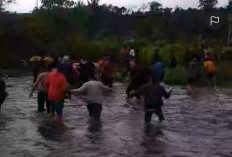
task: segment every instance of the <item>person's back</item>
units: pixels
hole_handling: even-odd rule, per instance
[[[215,69],[215,65],[212,61],[208,59],[208,60],[205,61],[204,64],[205,69],[207,73],[208,81],[205,82],[205,84],[208,84],[210,86],[214,86],[215,84],[215,82],[214,78],[216,73]]]
[[[211,61],[209,60],[204,62],[204,66],[208,74],[214,73],[215,71],[215,64]]]
[[[104,61],[104,63],[101,68],[101,72],[102,74],[101,79],[105,86],[106,85],[110,87],[112,87],[113,83],[113,77],[114,67],[114,63],[109,59],[108,59]]]
[[[37,79],[35,83],[36,88],[40,91],[42,91],[46,92],[47,90],[47,82],[48,72],[44,72],[40,74]]]
[[[164,72],[165,74],[164,69],[164,64],[163,63],[159,61],[160,62],[157,62],[153,65],[152,70],[152,78],[158,82],[162,82],[164,78]]]
[[[63,100],[64,96],[64,93],[66,89],[66,80],[65,76],[61,73],[57,71],[54,71],[48,74],[48,96],[50,101],[54,101],[55,102]]]
[[[102,83],[94,80],[94,76],[92,76],[89,81],[84,84],[83,85],[82,87],[78,89],[73,90],[71,91],[76,92],[80,94],[84,94],[86,95],[87,107],[89,112],[89,116],[94,118],[96,119],[100,119],[101,115],[102,107],[102,97],[104,93],[105,92],[109,92],[113,90],[109,88]]]
[[[189,64],[188,73],[189,78],[192,78],[193,79],[197,77],[197,61],[196,60],[192,60]]]
[[[103,83],[98,81],[92,80],[91,80],[87,82],[83,84],[83,85],[80,89],[76,90],[73,91],[77,92],[84,93],[86,96],[88,103],[101,103],[102,99],[102,97],[104,94],[104,92],[111,91],[111,89],[105,86],[104,85]]]
[[[50,72],[44,72],[40,74],[37,79],[33,87],[31,92],[30,97],[32,97],[34,90],[38,90],[38,95],[37,99],[38,107],[37,105],[38,109],[37,108],[38,112],[43,112],[45,110],[44,107],[44,103],[46,102],[47,109],[47,113],[50,113],[50,106],[48,100],[47,87],[47,83],[48,73]]]
[[[131,94],[130,93],[130,97],[137,95],[137,94],[142,95],[144,96],[145,110],[145,121],[148,123],[150,123],[153,112],[154,113],[158,116],[160,121],[162,121],[164,120],[164,116],[162,112],[163,101],[162,99],[163,97],[168,98],[170,97],[171,93],[172,90],[166,91],[164,87],[160,85],[158,84],[160,83],[149,83],[143,86],[138,90]]]
[[[141,90],[143,90],[142,94],[144,95],[145,108],[149,108],[160,107],[163,105],[163,99],[162,101],[163,96],[165,98],[169,98],[170,96],[171,95],[167,92],[166,91],[164,87],[158,84],[150,83],[143,86]]]
[[[111,78],[113,74],[114,68],[114,64],[110,61],[107,60],[107,62],[106,60],[102,67],[102,74],[104,78]]]
[[[66,88],[66,84],[67,84],[65,76],[61,73],[61,70],[59,66],[58,69],[53,71],[48,74],[47,84],[48,86],[48,95],[49,103],[51,107],[51,115],[54,116],[56,111],[58,118],[58,123],[61,123],[62,121],[63,110],[64,104],[64,99]]]
[[[73,67],[73,63],[65,62],[61,64],[60,67],[61,67],[61,71],[64,75],[66,78],[68,83],[72,85],[77,83],[77,82],[79,78],[79,71],[75,72],[75,69]]]
[[[130,54],[130,59],[131,61],[135,60],[136,54],[135,55],[135,50],[132,48],[130,51],[129,56]]]

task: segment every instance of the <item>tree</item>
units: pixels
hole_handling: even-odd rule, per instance
[[[0,12],[4,10],[3,7],[4,5],[10,3],[14,2],[14,0],[0,0]]]
[[[178,6],[175,8],[175,12],[178,13],[183,11],[184,9]]]
[[[150,11],[155,12],[159,11],[162,7],[162,4],[159,3],[155,1],[152,2],[148,4],[150,4]]]
[[[74,6],[75,4],[75,2],[71,0],[41,0],[42,6],[41,6],[42,8],[51,9],[55,7],[61,8],[65,8]]]
[[[218,0],[199,0],[199,8],[201,8],[205,10],[211,10],[218,4]]]
[[[89,5],[94,13],[99,5],[99,1],[101,0],[88,0],[88,7]]]
[[[232,0],[229,0],[229,5],[228,3],[227,9],[232,9]]]

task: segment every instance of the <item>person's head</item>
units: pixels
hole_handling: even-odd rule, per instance
[[[69,62],[70,61],[70,57],[67,55],[66,54],[63,58],[63,62]]]

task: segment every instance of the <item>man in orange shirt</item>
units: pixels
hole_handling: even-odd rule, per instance
[[[207,73],[207,75],[211,82],[212,80],[213,83],[214,84],[215,70],[215,64],[212,62],[214,61],[212,61],[208,58],[207,58],[204,63],[204,67]]]
[[[48,97],[51,107],[51,112],[52,116],[54,116],[56,111],[58,117],[58,122],[61,123],[62,121],[63,110],[64,104],[64,99],[66,88],[66,84],[67,84],[65,76],[61,73],[59,67],[58,68],[53,70],[53,71],[48,74],[47,84],[48,88]]]
[[[109,86],[107,87],[112,87],[113,83],[113,76],[114,68],[114,64],[111,57],[107,56],[106,58],[105,56],[102,62],[101,61],[98,63],[100,68],[101,74],[101,79],[104,85]]]

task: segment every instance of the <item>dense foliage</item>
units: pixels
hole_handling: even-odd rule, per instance
[[[123,7],[119,7],[110,5],[99,5],[99,0],[90,0],[86,6],[81,2],[75,3],[71,0],[42,0],[42,4],[41,8],[35,9],[32,13],[22,14],[3,12],[0,13],[0,67],[15,67],[19,64],[21,59],[27,59],[33,55],[41,55],[52,54],[56,55],[65,54],[75,55],[78,59],[83,58],[93,60],[98,60],[106,50],[112,51],[115,57],[119,60],[119,54],[122,44],[134,40],[134,44],[137,48],[140,58],[140,62],[144,64],[150,64],[154,53],[154,49],[158,49],[159,52],[163,54],[163,60],[168,61],[172,55],[177,56],[178,62],[185,64],[185,60],[189,53],[193,54],[200,51],[204,48],[210,48],[218,54],[226,44],[232,42],[228,39],[229,21],[229,16],[232,12],[231,8],[231,4],[224,8],[214,8],[209,11],[204,9],[191,9],[184,10],[178,7],[174,10],[170,8],[162,8],[162,5],[156,2],[149,3],[149,10],[145,7],[135,11],[129,10]],[[223,18],[223,26],[215,30],[210,28],[208,24],[208,15],[213,12],[220,14]],[[207,6],[200,1],[201,6]]]

